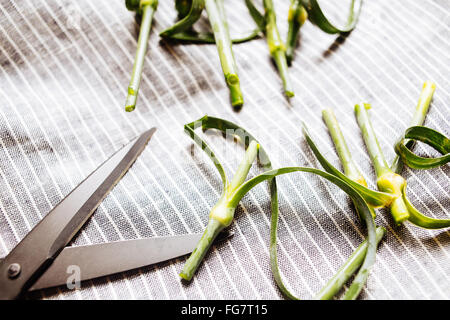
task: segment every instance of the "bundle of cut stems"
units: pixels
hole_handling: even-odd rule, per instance
[[[331,299],[337,294],[353,274],[357,273],[345,295],[344,299],[355,299],[359,294],[365,283],[375,259],[375,254],[377,245],[385,233],[385,228],[376,228],[373,219],[371,209],[360,193],[353,188],[346,177],[342,178],[334,173],[328,173],[314,168],[302,167],[288,167],[277,169],[272,169],[270,160],[266,152],[259,143],[249,132],[233,123],[222,119],[206,116],[196,121],[185,125],[185,131],[194,141],[197,145],[201,147],[214,163],[222,179],[223,185],[223,191],[217,203],[210,211],[209,220],[203,235],[196,248],[186,262],[179,276],[186,280],[190,281],[218,233],[231,224],[237,207],[242,197],[258,184],[264,181],[269,181],[271,204],[270,258],[272,271],[276,282],[281,291],[289,299],[299,299],[288,290],[282,279],[278,266],[277,255],[278,199],[275,176],[296,172],[305,172],[317,175],[333,183],[344,191],[350,196],[367,227],[368,236],[317,295],[315,299]],[[210,147],[193,130],[200,125],[204,129],[216,129],[230,135],[230,129],[247,147],[245,155],[232,180],[228,181],[224,169]],[[247,175],[253,162],[257,157],[265,172],[245,182]]]

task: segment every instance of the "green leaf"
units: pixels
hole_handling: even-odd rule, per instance
[[[329,173],[313,168],[307,168],[297,167],[272,170],[271,162],[266,151],[259,142],[248,131],[234,123],[223,119],[208,116],[204,116],[198,120],[186,125],[185,124],[186,132],[193,138],[196,136],[193,129],[201,125],[203,130],[212,129],[216,129],[227,135],[232,135],[238,138],[243,145],[247,148],[252,141],[257,142],[260,146],[258,150],[258,160],[260,164],[265,172],[245,182],[234,192],[229,203],[230,207],[237,206],[242,197],[255,186],[264,181],[268,181],[269,185],[271,200],[271,211],[270,250],[271,268],[277,285],[286,297],[292,299],[298,299],[285,286],[279,270],[277,258],[277,235],[279,208],[278,207],[278,196],[275,176],[288,173],[301,171],[308,172],[321,176],[335,184],[349,194],[367,225],[368,233],[367,240],[360,246],[339,271],[336,276],[332,278],[328,284],[329,290],[340,290],[339,284],[347,282],[351,276],[358,268],[362,264],[361,268],[352,285],[346,295],[346,298],[353,299],[357,297],[367,278],[369,271],[375,260],[375,256],[376,246],[379,241],[379,231],[375,232],[375,225],[372,216],[371,209],[355,189],[345,181]],[[196,137],[196,143],[209,153],[208,154],[215,164],[219,162],[205,142]],[[322,294],[333,296],[332,292],[321,290]],[[226,176],[221,165],[218,169],[222,176]]]
[[[256,141],[260,146],[258,154],[258,160],[260,164],[266,170],[272,169],[270,160],[266,151],[255,137],[245,129],[234,123],[223,119],[209,116],[206,115],[195,122],[201,122],[203,130],[212,129],[216,129],[226,134],[231,134],[239,138],[240,142],[243,144],[246,149],[252,140]]]
[[[406,183],[402,191],[402,196],[410,215],[408,221],[420,227],[427,229],[438,229],[443,228],[450,227],[450,219],[438,219],[429,217],[423,214],[414,207],[407,197],[406,192]]]
[[[366,225],[368,234],[367,239],[367,251],[365,255],[364,261],[359,271],[345,295],[343,299],[354,299],[358,296],[364,285],[375,261],[376,249],[377,243],[375,229],[375,225],[370,208],[358,191],[353,188],[349,183],[332,174],[314,168],[302,167],[288,167],[267,171],[245,182],[235,193],[231,201],[231,205],[239,203],[240,199],[255,186],[264,181],[270,180],[279,175],[295,172],[309,172],[320,176],[333,183],[349,195],[363,218]],[[271,187],[272,205],[271,230],[270,250],[272,271],[275,279],[280,289],[286,297],[293,299],[297,299],[286,287],[283,282],[279,270],[277,259],[277,236],[278,210],[278,205],[276,188],[274,193]]]
[[[364,240],[355,250],[343,265],[339,269],[336,273],[319,292],[315,295],[314,299],[319,300],[327,300],[331,299],[339,292],[342,287],[358,269],[362,263],[366,254],[367,250],[367,240]],[[376,240],[378,245],[381,240],[386,233],[386,229],[383,227],[376,227]]]
[[[204,119],[207,119],[207,116],[206,116],[196,121],[189,123],[184,126],[185,133],[189,135],[194,141],[208,156],[211,160],[215,166],[221,177],[223,185],[223,192],[225,192],[225,189],[228,183],[228,180],[224,169],[222,165],[218,159],[215,154],[205,141],[198,136],[194,131],[198,126],[198,125],[202,126]]]
[[[303,0],[303,5],[308,12],[308,16],[311,22],[318,26],[321,30],[327,33],[333,34],[340,33],[345,33],[350,31],[356,26],[360,14],[363,1],[361,0],[352,0],[346,24],[341,27],[339,27],[332,23],[328,19],[323,12],[317,0]]]
[[[410,124],[410,126],[422,126],[424,122],[434,93],[436,88],[436,84],[429,80],[424,82],[414,114]],[[399,156],[397,154],[390,167],[393,172],[400,174],[403,168],[403,164]],[[407,148],[411,150],[415,143],[415,140],[405,140],[404,144]]]
[[[251,0],[245,0],[246,5],[249,11],[249,13],[258,27],[262,32],[265,32],[265,28],[266,22],[264,16],[256,7]]]
[[[183,32],[191,28],[194,23],[198,21],[205,6],[205,0],[191,0],[190,3],[190,9],[187,15],[186,15],[180,20],[170,27],[161,32],[159,36],[165,37],[169,37],[181,32]],[[179,11],[179,16],[181,16],[185,13],[182,11]],[[175,7],[180,10],[180,3]],[[182,7],[184,11],[185,10],[183,5]]]
[[[199,127],[207,128],[211,122],[213,127],[218,122],[216,118],[209,122],[207,116],[198,120],[185,125],[185,132],[195,141],[210,158],[214,163],[222,178],[223,184],[223,189],[222,194],[216,204],[210,211],[208,224],[200,240],[184,265],[179,277],[189,281],[191,280],[217,235],[225,228],[229,226],[232,222],[234,217],[234,213],[237,205],[231,206],[229,200],[234,192],[245,180],[252,165],[258,153],[259,145],[254,139],[250,141],[245,153],[244,157],[237,169],[231,181],[229,183],[222,166],[210,147],[200,137],[195,134],[194,130]],[[244,145],[246,140],[243,138]],[[231,132],[225,132],[228,134]]]
[[[198,32],[194,30],[188,30],[169,36],[168,39],[186,42],[197,43],[210,44],[214,44],[215,42],[214,34],[210,32]],[[251,30],[239,34],[231,35],[231,40],[233,44],[237,44],[247,42],[260,37],[261,33],[259,29]]]
[[[342,173],[329,162],[326,159],[319,150],[317,146],[312,139],[305,124],[303,124],[303,132],[305,136],[307,142],[310,147],[315,155],[322,166],[327,172],[336,176],[350,185],[360,193],[363,197],[367,203],[374,207],[382,207],[387,206],[393,201],[394,197],[392,194],[383,192],[375,191],[368,188],[352,180],[346,176]]]
[[[444,165],[450,161],[450,139],[435,130],[422,126],[415,126],[408,128],[405,132],[404,137],[395,144],[395,151],[400,157],[403,163],[411,168],[418,169],[428,169]],[[415,155],[405,144],[406,139],[412,139],[409,141],[420,141],[432,147],[443,155],[443,156],[435,158],[426,158]]]

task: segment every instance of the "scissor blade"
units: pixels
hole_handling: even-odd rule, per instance
[[[125,173],[140,154],[156,129],[152,128],[124,147],[117,152],[92,173],[36,225],[33,229],[0,263],[0,299],[12,299],[16,298],[36,281],[36,280],[48,267],[59,253],[79,230],[109,192]]]
[[[29,290],[30,291],[62,285],[72,284],[76,281],[82,281],[112,274],[142,267],[179,257],[192,252],[203,234],[191,234],[183,235],[158,237],[143,239],[119,241],[102,244],[72,247],[66,247],[58,256],[52,264],[38,280],[34,284]],[[227,238],[230,234],[224,233],[220,239]]]

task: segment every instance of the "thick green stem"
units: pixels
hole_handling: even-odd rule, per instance
[[[249,145],[244,156],[244,157],[236,171],[227,189],[227,193],[231,194],[244,182],[253,163],[258,153],[259,145],[255,140],[252,140]]]
[[[322,111],[323,119],[327,126],[331,136],[344,169],[345,175],[350,179],[366,187],[367,187],[367,183],[360,171],[354,162],[343,135],[340,128],[337,120],[332,109],[325,109]],[[371,208],[372,217],[376,217],[375,211]],[[358,213],[361,219],[362,217],[359,211]]]
[[[191,280],[193,276],[216,236],[225,228],[229,226],[232,222],[237,204],[231,201],[236,190],[243,184],[254,161],[258,153],[259,145],[255,140],[252,140],[249,145],[243,158],[231,182],[225,187],[224,192],[219,200],[210,212],[208,224],[201,239],[185,264],[180,274],[180,277],[186,280]]]
[[[223,230],[225,226],[217,220],[210,219],[206,228],[201,238],[196,247],[186,262],[181,272],[179,273],[180,277],[188,281],[190,281],[195,273],[201,262],[212,244],[219,233]]]
[[[178,12],[178,16],[179,20],[175,24],[168,28],[162,31],[160,34],[161,37],[165,37],[167,38],[179,33],[184,32],[188,30],[192,30],[192,25],[199,19],[204,8],[204,0],[193,0],[191,1],[176,1],[175,7]]]
[[[436,88],[436,84],[431,81],[426,81],[423,85],[422,89],[415,112],[411,121],[410,126],[421,126],[424,122],[434,93]],[[399,174],[401,173],[403,167],[403,163],[398,155],[396,155],[391,166],[391,170]],[[407,148],[411,149],[415,144],[414,140],[406,140],[404,143]]]
[[[368,186],[363,176],[358,168],[354,162],[338,123],[336,118],[332,109],[325,109],[322,111],[323,119],[327,126],[335,146],[343,167],[346,176],[352,180],[361,184],[361,185]]]
[[[429,217],[424,215],[414,207],[407,197],[406,190],[406,184],[403,189],[403,199],[408,209],[410,214],[408,221],[420,227],[428,229],[438,229],[450,227],[450,219],[438,219]]]
[[[406,183],[405,179],[391,170],[388,166],[378,142],[376,135],[372,127],[367,111],[371,106],[365,103],[364,106],[356,105],[355,108],[355,113],[366,145],[371,159],[374,165],[377,177],[377,185],[379,190],[385,192],[395,195],[394,199],[390,205],[390,211],[396,223],[399,224],[408,219],[410,215],[402,196],[402,191],[403,187]]]
[[[364,240],[341,267],[336,273],[327,283],[316,295],[313,299],[320,300],[328,300],[333,298],[340,290],[345,283],[350,279],[352,275],[356,272],[363,262],[367,251],[367,240]],[[386,233],[386,229],[382,227],[377,227],[376,232],[376,244],[378,245],[385,234]]]
[[[275,50],[277,51],[273,52],[272,56],[276,64],[280,74],[281,79],[282,79],[284,91],[286,96],[290,98],[295,96],[290,78],[288,71],[288,67],[286,58],[284,50]]]
[[[370,157],[374,165],[377,177],[379,177],[390,170],[382,152],[381,148],[376,137],[376,135],[372,127],[367,110],[371,108],[369,104],[365,104],[363,105],[355,105],[355,114],[360,128]]]
[[[288,72],[288,66],[286,56],[286,50],[283,42],[281,39],[276,22],[276,16],[272,0],[264,0],[263,3],[264,3],[266,28],[266,35],[270,53],[276,64],[283,82],[284,89],[286,96],[293,97],[294,95],[290,78]]]
[[[218,51],[221,64],[227,85],[229,87],[232,106],[238,108],[242,106],[244,102],[239,82],[239,78],[237,72],[237,67],[232,49],[232,43],[229,32],[228,24],[226,20],[224,7],[223,6],[223,0],[205,0],[205,6],[214,35],[216,44]]]
[[[291,4],[289,9],[288,18],[288,32],[286,42],[286,56],[288,64],[291,64],[294,54],[295,49],[298,41],[299,33],[301,27],[307,19],[308,13],[302,5],[300,0],[291,0]]]
[[[126,101],[125,110],[129,112],[133,111],[135,109],[142,71],[150,32],[152,21],[153,16],[157,6],[158,1],[151,1],[147,4],[143,5],[142,10],[142,17],[135,59],[132,73],[130,83],[128,87],[128,95]]]

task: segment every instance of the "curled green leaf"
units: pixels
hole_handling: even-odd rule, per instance
[[[444,165],[450,161],[450,139],[433,129],[421,126],[414,126],[406,129],[404,136],[395,145],[395,151],[400,157],[403,163],[411,168],[418,169],[428,169]],[[413,153],[405,144],[406,139],[410,139],[410,141],[420,141],[430,146],[443,155],[442,157],[432,158],[420,157]]]
[[[176,7],[179,13],[179,17],[183,17],[178,21],[175,24],[161,32],[159,36],[166,37],[170,37],[178,33],[183,32],[190,29],[194,23],[198,21],[201,16],[203,10],[205,6],[205,0],[192,0],[188,1],[178,1]],[[190,5],[189,11],[185,15],[186,7],[186,6]]]
[[[429,80],[424,82],[414,114],[410,124],[410,126],[422,126],[424,122],[434,93],[436,88],[436,84]],[[400,174],[403,168],[403,164],[400,157],[397,154],[390,167],[393,172]],[[411,150],[415,143],[414,140],[405,140],[404,144],[407,148]]]
[[[215,205],[210,211],[208,223],[202,237],[180,272],[180,277],[188,281],[190,281],[210,247],[216,237],[222,230],[230,225],[234,217],[234,213],[238,203],[234,204],[231,200],[235,192],[244,181],[254,160],[259,153],[265,155],[264,149],[260,152],[259,144],[252,136],[247,134],[244,130],[231,123],[218,118],[205,116],[198,120],[185,125],[185,131],[194,141],[208,156],[212,160],[222,179],[223,184],[222,193],[219,199]],[[230,182],[227,178],[226,174],[220,162],[206,142],[197,135],[194,130],[200,127],[204,130],[209,129],[217,129],[228,135],[239,138],[247,149],[244,157]]]
[[[203,130],[216,129],[227,135],[231,135],[235,137],[249,149],[251,144],[259,144],[258,159],[265,172],[245,182],[241,179],[240,184],[231,194],[227,201],[227,208],[235,208],[244,195],[261,182],[268,180],[271,200],[271,212],[270,249],[271,268],[277,285],[286,297],[292,299],[297,299],[285,286],[279,270],[277,258],[277,234],[279,210],[278,205],[278,197],[275,176],[295,172],[307,172],[318,175],[332,182],[349,194],[367,225],[368,237],[355,251],[349,259],[327,285],[327,289],[321,290],[322,298],[332,298],[350,278],[359,267],[360,269],[351,286],[344,297],[350,299],[356,298],[363,287],[375,258],[376,246],[380,239],[380,232],[384,234],[383,230],[379,228],[375,231],[375,226],[372,216],[371,209],[357,191],[346,182],[335,176],[326,172],[313,168],[292,167],[273,170],[267,153],[257,140],[245,129],[229,121],[213,117],[205,116],[185,126],[186,133],[205,151],[214,163],[222,177],[225,190],[228,183],[223,168],[208,145],[195,134],[194,129],[201,126]],[[209,239],[213,239],[217,234],[217,226],[209,223],[200,247],[200,251],[208,250]],[[193,273],[192,265],[188,265],[186,272]],[[202,259],[204,255],[197,254],[196,259]],[[248,160],[244,162],[248,167]],[[222,193],[221,199],[225,199]],[[253,158],[249,155],[248,159]]]
[[[214,44],[215,42],[214,34],[210,32],[198,32],[194,30],[189,30],[174,34],[167,38],[174,40],[186,42],[205,44]],[[236,44],[247,42],[260,37],[261,33],[259,29],[255,29],[237,34],[231,35],[231,43]]]
[[[377,243],[375,229],[375,225],[370,208],[358,191],[353,188],[350,184],[334,175],[314,168],[302,167],[286,167],[267,171],[249,180],[238,189],[232,199],[232,203],[238,203],[243,196],[255,186],[263,181],[270,180],[279,175],[295,172],[306,172],[318,175],[333,183],[349,195],[363,218],[366,225],[368,234],[367,239],[367,251],[364,257],[364,260],[348,291],[344,294],[344,299],[356,299],[364,285],[375,261]],[[293,299],[297,299],[286,287],[283,282],[278,266],[277,257],[277,238],[278,204],[275,210],[272,204],[271,233],[270,251],[271,257],[271,266],[274,277],[280,289],[286,297]],[[276,193],[271,199],[277,199]],[[330,287],[335,290],[334,286]]]
[[[343,33],[350,32],[356,26],[361,11],[363,0],[352,0],[346,24],[341,27],[339,27],[332,23],[330,21],[325,15],[322,10],[317,0],[302,0],[304,6],[308,13],[309,20],[316,25],[323,31],[330,34]]]
[[[332,174],[343,180],[350,185],[359,192],[364,198],[367,203],[376,208],[379,207],[389,206],[389,204],[393,201],[394,197],[392,194],[384,192],[375,191],[368,188],[352,180],[343,174],[328,161],[326,159],[319,150],[317,146],[311,137],[305,124],[303,124],[303,133],[305,137],[308,144],[322,166],[327,172]]]
[[[264,15],[260,13],[260,12],[253,3],[252,0],[245,0],[246,5],[252,18],[258,27],[262,32],[265,32],[266,21],[265,20]]]
[[[199,126],[203,128],[204,124],[203,121],[208,118],[206,116],[198,120],[184,125],[185,133],[189,135],[194,142],[206,153],[211,160],[215,166],[221,177],[223,185],[223,192],[227,184],[228,184],[228,180],[224,169],[218,158],[215,155],[213,151],[206,142],[197,135],[194,130]]]
[[[414,207],[407,197],[406,190],[406,184],[403,188],[402,193],[403,199],[408,209],[410,216],[408,220],[409,221],[417,226],[427,229],[439,229],[443,228],[450,227],[450,219],[438,219],[429,217],[423,214]]]

